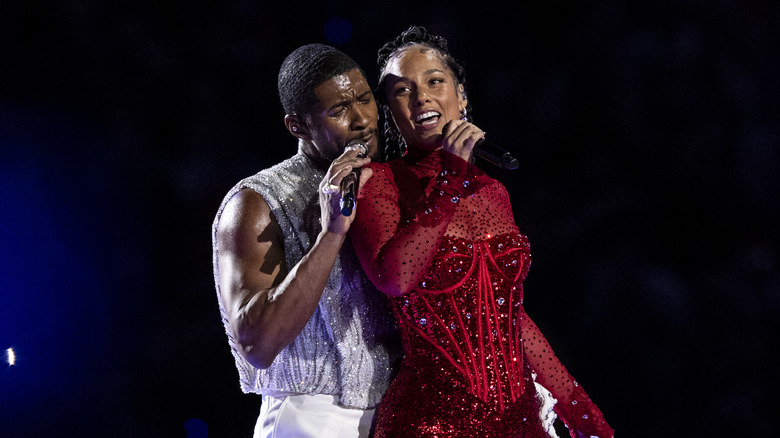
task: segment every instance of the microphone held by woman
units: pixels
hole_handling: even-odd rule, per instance
[[[474,150],[474,154],[479,157],[501,168],[511,170],[517,169],[519,166],[517,159],[513,157],[510,153],[497,145],[487,140],[483,139],[476,144]]]

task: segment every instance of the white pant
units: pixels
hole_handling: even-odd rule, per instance
[[[260,415],[254,430],[254,438],[368,438],[375,410],[366,410],[346,408],[338,405],[336,397],[329,395],[314,395],[303,394],[299,395],[279,396],[262,395]]]

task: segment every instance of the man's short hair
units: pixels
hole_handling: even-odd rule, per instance
[[[330,46],[319,44],[309,44],[300,47],[287,56],[280,69],[278,77],[278,88],[281,102],[286,114],[307,114],[318,100],[314,94],[314,88],[334,77],[356,68],[360,69],[359,65],[351,58],[342,52]]]

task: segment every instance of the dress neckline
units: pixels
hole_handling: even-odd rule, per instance
[[[419,177],[432,177],[439,173],[443,168],[442,163],[444,154],[448,155],[450,159],[461,160],[462,159],[439,148],[427,154],[413,157],[409,154],[399,158],[410,167]],[[487,175],[478,167],[472,163],[468,163],[466,173],[470,178],[480,178]]]
[[[432,176],[438,173],[441,168],[441,150],[437,149],[427,154],[413,158],[409,153],[401,159],[408,164],[410,168],[421,176]]]

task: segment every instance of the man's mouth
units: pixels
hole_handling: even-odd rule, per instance
[[[436,124],[439,119],[441,115],[440,113],[433,111],[427,111],[416,116],[414,122],[419,125],[423,126],[427,126]]]
[[[372,130],[360,137],[352,139],[347,143],[348,145],[351,143],[355,142],[359,142],[364,144],[368,144],[375,136],[377,132],[376,130]]]

